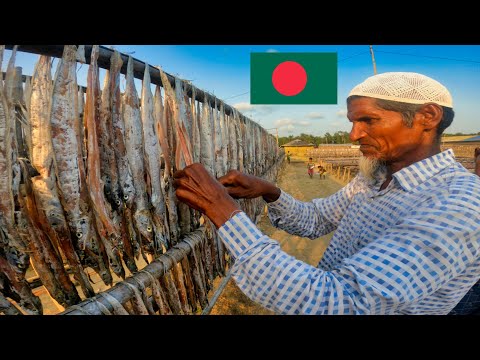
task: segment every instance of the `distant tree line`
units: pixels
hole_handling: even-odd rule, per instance
[[[338,144],[351,143],[349,136],[349,132],[343,131],[338,131],[333,134],[327,133],[322,136],[317,136],[303,133],[297,136],[291,135],[287,137],[278,137],[279,146],[283,145],[287,143],[296,139],[299,139],[308,143],[312,143],[316,146],[323,144]]]
[[[294,140],[299,139],[308,143],[311,143],[316,146],[326,144],[342,144],[351,143],[349,136],[349,132],[345,131],[338,131],[333,134],[326,133],[322,136],[317,136],[309,134],[302,133],[299,135],[290,135],[286,137],[278,137],[279,147]],[[476,133],[472,133],[468,134],[461,133],[447,134],[442,135],[448,137],[451,136],[473,136],[480,135],[480,132]]]
[[[441,135],[447,137],[452,136],[473,136],[480,135],[480,132],[476,133],[468,133],[466,134],[462,133],[446,134]]]

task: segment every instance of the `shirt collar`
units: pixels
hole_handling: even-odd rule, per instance
[[[392,175],[397,181],[400,186],[408,192],[420,184],[433,176],[445,168],[455,163],[456,162],[452,148],[412,164],[396,172]]]

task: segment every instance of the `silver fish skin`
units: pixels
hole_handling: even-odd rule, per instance
[[[194,86],[192,84],[191,112],[192,116],[192,133],[191,137],[193,162],[200,162],[200,148],[201,150],[200,141],[200,118],[201,114],[200,109],[200,102],[195,100],[196,95],[196,91]]]
[[[215,173],[215,162],[214,143],[213,128],[212,123],[213,121],[211,108],[209,104],[206,95],[202,107],[202,113],[200,131],[200,161],[213,176]]]
[[[111,209],[104,196],[104,190],[101,178],[101,169],[99,137],[98,133],[100,118],[100,87],[98,75],[98,66],[97,62],[99,50],[99,46],[95,44],[92,48],[91,59],[87,79],[87,90],[84,117],[87,128],[87,162],[88,170],[87,181],[91,202],[95,216],[97,230],[104,245],[107,253],[109,262],[112,269],[118,276],[124,278],[125,274],[118,249],[120,240],[120,231],[119,224],[113,223],[112,218]],[[114,157],[113,151],[109,154]],[[108,147],[108,143],[103,145]]]
[[[219,113],[217,109],[217,99],[215,99],[215,104],[213,110],[214,138],[215,160],[215,175],[217,178],[224,175],[225,173],[223,157],[223,151],[222,147],[223,145],[222,132],[222,128],[220,122],[220,117]]]
[[[143,133],[139,102],[137,92],[135,88],[133,72],[133,61],[130,56],[127,64],[126,89],[124,94],[122,107],[125,126],[125,141],[128,159],[132,173],[133,181],[136,194],[134,207],[135,209],[133,216],[137,228],[146,240],[152,251],[154,247],[153,240],[153,223],[149,208],[149,204],[147,196],[147,189],[145,181],[144,155],[143,142]]]
[[[164,188],[161,183],[162,178],[161,173],[161,158],[160,160],[161,151],[156,130],[154,118],[154,100],[151,90],[151,86],[149,65],[146,63],[142,87],[141,104],[141,114],[143,134],[145,163],[146,173],[150,180],[149,183],[150,187],[148,191],[153,209],[154,224],[155,228],[156,248],[161,249],[161,243],[168,248],[168,244],[166,239],[165,222],[165,201]]]
[[[114,148],[121,191],[122,199],[128,208],[132,208],[134,202],[135,192],[135,188],[133,184],[133,178],[128,159],[125,141],[125,129],[124,120],[122,114],[122,105],[120,87],[120,72],[123,62],[118,51],[115,50],[111,58],[110,75],[110,84],[112,121],[114,145]]]
[[[63,55],[57,66],[52,93],[50,119],[50,128],[53,151],[54,165],[60,199],[71,232],[76,238],[81,247],[92,238],[96,237],[96,233],[91,233],[91,216],[89,208],[89,200],[86,186],[85,171],[82,156],[79,130],[80,122],[78,115],[78,97],[76,79],[76,45],[65,45]],[[76,274],[84,292],[87,297],[94,295],[94,291],[83,271]]]
[[[236,124],[235,126],[236,119],[232,113],[228,118],[229,136],[229,142],[230,148],[229,146],[230,152],[229,157],[230,161],[228,166],[229,166],[228,170],[238,170],[238,148],[237,150],[238,139],[236,129]]]

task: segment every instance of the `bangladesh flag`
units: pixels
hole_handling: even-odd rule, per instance
[[[250,104],[337,104],[337,53],[280,53],[251,53],[251,85],[250,89],[251,97]]]

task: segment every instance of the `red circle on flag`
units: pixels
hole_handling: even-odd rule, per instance
[[[298,63],[294,61],[286,61],[279,64],[274,70],[272,74],[272,82],[275,89],[281,94],[285,96],[294,96],[298,94],[303,91],[306,85],[307,81],[307,75],[305,70],[303,66]]]

